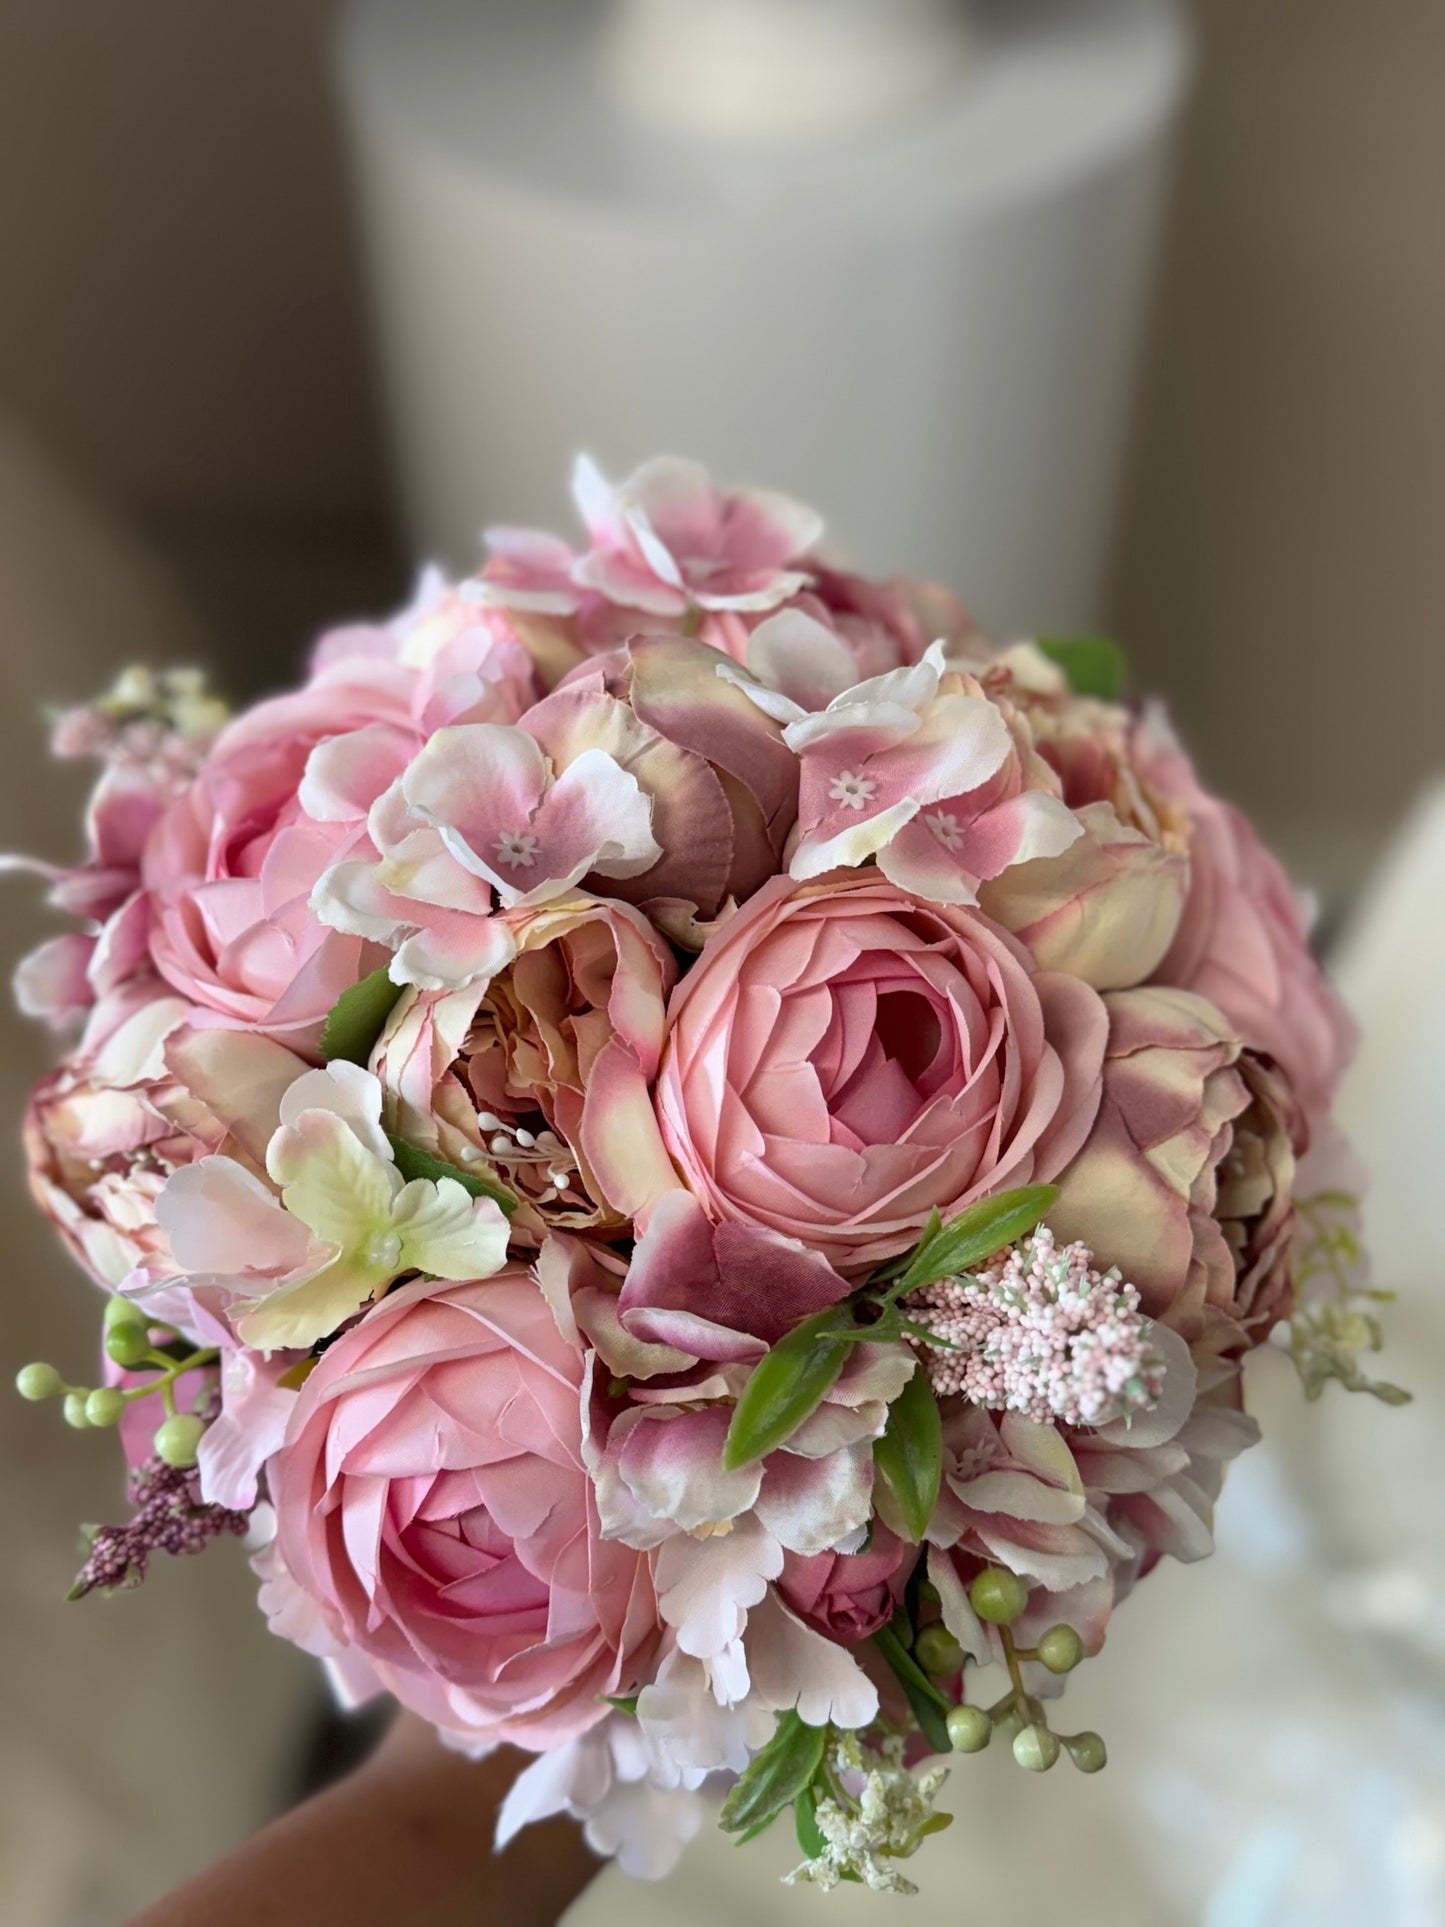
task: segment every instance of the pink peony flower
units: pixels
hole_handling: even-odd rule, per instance
[[[686,1181],[715,1219],[737,1218],[789,1235],[826,1254],[847,1276],[865,1272],[914,1243],[933,1208],[950,1215],[994,1191],[1055,1176],[1082,1147],[1098,1107],[1107,1018],[1097,994],[1074,979],[1036,971],[1023,948],[975,910],[920,904],[870,871],[809,884],[771,882],[713,939],[673,999],[656,1103],[665,1141]]]
[[[1240,811],[1203,791],[1188,761],[1156,717],[1151,724],[1150,778],[1188,822],[1190,887],[1176,935],[1156,974],[1157,980],[1197,992],[1222,1011],[1247,1047],[1271,1057],[1295,1090],[1310,1131],[1324,1127],[1341,1073],[1355,1045],[1353,1022],[1309,951],[1307,923],[1287,876]]]
[[[1027,730],[986,697],[974,677],[949,665],[942,643],[931,645],[920,663],[844,689],[824,708],[789,724],[784,738],[801,758],[798,836],[790,862],[791,874],[802,879],[876,858],[880,871],[898,886],[937,902],[975,904],[980,882],[1036,858],[1057,856],[1081,835],[1081,825],[1060,798],[1052,771],[1031,753]]]
[[[1119,1266],[1138,1291],[1146,1314],[1173,1327],[1200,1351],[1233,1353],[1261,1341],[1289,1308],[1294,1162],[1290,1127],[1301,1128],[1285,1084],[1261,1062],[1241,1053],[1234,1030],[1211,1004],[1193,994],[1158,985],[1107,996],[1110,1030],[1098,1120],[1083,1150],[1059,1179],[1061,1194],[1048,1219],[1059,1240],[1081,1239]]]
[[[528,713],[523,724],[560,768],[604,751],[633,776],[650,801],[652,832],[662,850],[659,860],[643,872],[597,886],[637,903],[684,935],[691,915],[707,922],[730,900],[748,896],[777,871],[796,814],[798,766],[777,725],[720,674],[732,666],[713,649],[689,638],[648,635],[585,665]]]
[[[843,1645],[858,1644],[887,1623],[902,1598],[909,1573],[918,1556],[918,1551],[875,1519],[867,1548],[857,1553],[828,1552],[806,1557],[789,1553],[785,1559],[776,1589],[804,1623]]]
[[[677,975],[673,954],[631,906],[574,895],[505,919],[517,954],[494,975],[453,991],[408,991],[394,1007],[372,1060],[386,1092],[388,1126],[462,1168],[492,1166],[521,1201],[511,1233],[538,1242],[545,1227],[618,1233],[677,1179],[660,1138],[650,1096],[660,1061],[667,995]]]
[[[505,1740],[539,1752],[569,1740],[610,1715],[605,1697],[634,1693],[652,1676],[659,1645],[656,1601],[647,1557],[600,1536],[581,1430],[582,1351],[563,1337],[535,1281],[516,1268],[483,1282],[415,1285],[397,1292],[327,1349],[300,1392],[283,1446],[268,1465],[283,1567],[341,1648],[361,1658],[404,1704],[478,1751]]]

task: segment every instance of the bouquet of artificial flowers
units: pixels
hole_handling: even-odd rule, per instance
[[[792,1808],[805,1880],[908,1890],[901,1865],[937,1827],[938,1756],[1006,1744],[1025,1769],[1105,1764],[1099,1735],[1060,1731],[1053,1705],[1065,1675],[1102,1645],[1114,1608],[1161,1557],[1203,1558],[1224,1466],[1257,1436],[1241,1398],[1241,1358],[1272,1333],[1287,1339],[1311,1394],[1330,1376],[1395,1399],[1358,1364],[1379,1333],[1356,1259],[1353,1179],[1329,1113],[1349,1034],[1284,877],[1241,815],[1206,792],[1157,710],[1121,701],[1118,651],[1097,637],[991,645],[952,597],[920,583],[863,581],[823,557],[819,518],[778,493],[719,490],[694,464],[662,460],[613,487],[585,460],[574,481],[586,546],[506,527],[472,579],[426,578],[402,615],[326,635],[304,685],[228,721],[190,672],[129,673],[107,699],[59,718],[57,750],[100,760],[83,864],[50,874],[55,901],[84,921],[21,965],[21,1004],[80,1035],[34,1095],[25,1130],[34,1196],[106,1296],[101,1384],[28,1365],[19,1386],[79,1426],[118,1430],[135,1516],[93,1531],[74,1595],[137,1585],[151,1557],[247,1532],[272,1628],[323,1659],[346,1702],[388,1691],[464,1751],[526,1750],[501,1832],[565,1809],[633,1873],[663,1872],[706,1813],[704,1783],[726,1778],[720,1825],[745,1836]]]

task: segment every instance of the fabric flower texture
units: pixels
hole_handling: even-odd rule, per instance
[[[155,1563],[245,1532],[270,1627],[322,1660],[343,1705],[387,1692],[468,1753],[521,1749],[497,1838],[563,1812],[630,1875],[664,1875],[709,1818],[742,1841],[791,1809],[803,1856],[790,1881],[907,1894],[940,1826],[938,1756],[1005,1747],[1026,1772],[1104,1766],[1104,1739],[1059,1728],[1058,1692],[1159,1561],[1204,1559],[1225,1470],[1256,1438],[1243,1361],[1272,1338],[1313,1400],[1328,1382],[1402,1402],[1364,1367],[1382,1332],[1356,1235],[1358,1176],[1330,1111],[1351,1035],[1282,871],[1241,815],[1205,789],[1157,708],[1125,698],[1119,652],[1099,638],[989,641],[947,589],[856,576],[823,549],[821,516],[779,490],[723,487],[695,463],[661,457],[614,483],[583,457],[572,477],[580,540],[502,526],[474,576],[425,571],[407,608],[324,636],[299,687],[229,719],[192,671],[128,671],[107,696],[61,715],[54,748],[100,764],[78,866],[9,859],[78,922],[20,966],[21,1006],[71,1037],[29,1101],[23,1132],[32,1195],[98,1290],[99,1383],[35,1360],[17,1386],[79,1429],[114,1432],[134,1515],[98,1528],[71,1596],[140,1586]]]

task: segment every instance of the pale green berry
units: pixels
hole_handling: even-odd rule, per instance
[[[20,1397],[36,1403],[59,1395],[65,1390],[62,1378],[54,1366],[46,1362],[33,1362],[22,1367],[16,1378],[16,1387]]]
[[[979,1618],[991,1624],[1009,1626],[1019,1618],[1027,1605],[1028,1589],[1017,1575],[1005,1569],[988,1569],[976,1576],[970,1588],[970,1601]]]
[[[1064,1744],[1075,1766],[1083,1773],[1094,1773],[1102,1769],[1107,1763],[1107,1749],[1101,1736],[1097,1732],[1085,1731],[1065,1739]]]
[[[946,1718],[947,1731],[954,1750],[963,1753],[977,1753],[988,1745],[992,1736],[993,1724],[987,1712],[977,1706],[959,1705],[951,1709]]]
[[[133,1368],[145,1359],[151,1348],[149,1331],[143,1322],[132,1319],[118,1321],[109,1326],[104,1335],[104,1348],[111,1361],[122,1368]]]
[[[1083,1642],[1077,1632],[1065,1623],[1047,1629],[1038,1642],[1038,1658],[1054,1674],[1066,1674],[1079,1664],[1084,1656]]]
[[[926,1626],[918,1633],[914,1648],[914,1655],[921,1667],[929,1674],[941,1677],[949,1677],[958,1673],[963,1666],[964,1654],[959,1642],[940,1622]]]
[[[119,1325],[145,1323],[144,1316],[134,1302],[120,1293],[113,1293],[107,1300],[103,1317],[103,1326],[107,1331]]]
[[[176,1468],[188,1468],[196,1463],[196,1449],[205,1429],[204,1422],[193,1414],[175,1414],[164,1421],[154,1434],[153,1443],[155,1451],[164,1463]]]
[[[1019,1765],[1032,1772],[1045,1772],[1054,1766],[1060,1755],[1060,1741],[1047,1727],[1037,1724],[1030,1724],[1018,1732],[1013,1741],[1013,1755]]]
[[[66,1393],[63,1406],[63,1413],[66,1423],[75,1429],[88,1429],[90,1421],[87,1414],[88,1394],[85,1390],[77,1390]]]
[[[86,1402],[86,1415],[89,1425],[100,1428],[107,1428],[119,1423],[126,1409],[126,1401],[121,1391],[113,1387],[100,1387],[91,1392]]]

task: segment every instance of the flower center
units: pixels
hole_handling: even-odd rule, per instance
[[[962,847],[963,839],[956,815],[949,812],[938,811],[925,816],[925,821],[940,845],[951,853],[955,853]]]
[[[878,789],[876,779],[849,771],[843,771],[832,780],[829,792],[831,799],[843,807],[860,811]]]
[[[402,1243],[399,1235],[391,1231],[376,1231],[370,1237],[365,1248],[365,1260],[368,1268],[380,1271],[394,1271],[401,1261]]]
[[[521,831],[499,834],[495,841],[494,848],[499,860],[505,862],[512,868],[531,868],[534,864],[541,841],[536,835]]]

